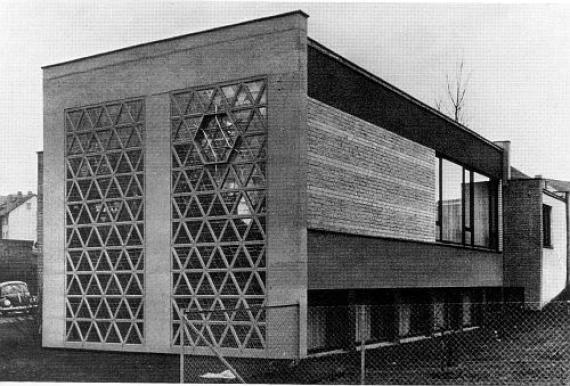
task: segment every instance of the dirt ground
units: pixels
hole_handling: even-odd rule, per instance
[[[157,383],[161,382],[174,383],[179,383],[179,357],[174,355],[117,353],[41,348],[36,328],[31,318],[0,316],[0,381],[69,382],[146,382]]]
[[[472,331],[430,338],[411,343],[400,344],[366,351],[366,384],[378,384],[517,385],[521,384],[564,385],[570,384],[570,306],[563,309],[547,309],[542,312],[512,312],[503,314],[491,328],[479,328]],[[0,381],[99,382],[114,382],[179,383],[179,355],[121,353],[41,348],[37,333],[37,327],[31,318],[0,317]],[[317,384],[360,384],[360,352],[306,359],[300,362],[282,361],[270,361],[227,358],[248,383]],[[186,356],[185,368],[187,384],[205,382],[198,376],[207,372],[218,372],[226,370],[216,358]]]

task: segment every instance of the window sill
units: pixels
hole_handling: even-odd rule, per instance
[[[499,251],[498,248],[493,248],[478,246],[474,246],[457,243],[441,241],[442,240],[436,240],[434,244],[448,246],[457,248],[473,250],[487,252],[498,253],[502,253],[502,251]]]

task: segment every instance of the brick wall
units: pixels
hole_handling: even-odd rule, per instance
[[[541,236],[542,212],[542,192],[540,180],[510,180],[504,191],[504,228],[503,232],[504,242],[505,274],[505,284],[508,286],[525,288],[525,300],[532,302],[539,302],[540,292],[540,280],[542,245]]]
[[[503,213],[504,207],[504,194],[503,181],[498,182],[498,195],[497,210],[498,214],[497,223],[497,235],[498,241],[497,246],[499,251],[503,251],[504,247],[504,211]]]
[[[382,237],[390,237],[423,241],[434,241],[435,152],[430,149],[315,100],[308,98],[308,211],[307,218],[308,228]]]
[[[0,239],[0,282],[16,280],[23,281],[27,283],[32,294],[38,294],[37,256],[32,251],[33,242],[21,240]]]

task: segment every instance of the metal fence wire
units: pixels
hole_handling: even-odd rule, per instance
[[[437,304],[358,305],[327,307],[309,307],[307,311],[307,338],[308,356],[300,360],[277,360],[264,357],[263,350],[254,358],[226,355],[213,343],[210,355],[196,355],[186,342],[186,350],[181,350],[181,383],[226,383],[337,384],[478,384],[501,385],[528,384],[570,384],[570,302],[553,302],[541,308],[537,304],[505,303]],[[297,342],[298,336],[291,336],[292,341]],[[229,313],[233,311],[216,311]]]

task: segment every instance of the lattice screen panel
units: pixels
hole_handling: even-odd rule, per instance
[[[189,90],[171,94],[172,176],[172,312],[173,324],[172,343],[179,346],[181,334],[180,312],[185,310],[200,311],[189,315],[191,321],[210,342],[218,346],[242,349],[261,349],[265,347],[265,311],[261,308],[265,305],[266,291],[266,229],[267,87],[265,79]],[[205,342],[192,331],[186,329],[185,342],[195,346],[204,346]]]
[[[144,210],[143,206],[144,186],[144,105],[142,100],[132,100],[65,111],[66,150],[66,341],[73,342],[112,343],[121,344],[142,344],[144,340],[143,316],[144,310]]]

